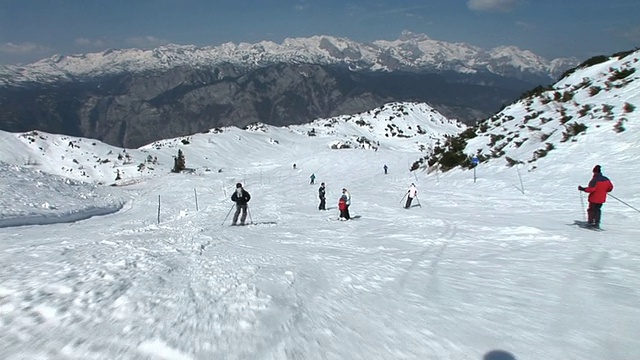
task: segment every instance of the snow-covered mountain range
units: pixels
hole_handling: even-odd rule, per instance
[[[577,59],[565,58],[547,60],[529,51],[510,46],[503,46],[488,50],[463,43],[450,43],[432,39],[425,35],[406,32],[398,39],[393,41],[381,40],[366,44],[330,36],[315,36],[307,38],[287,38],[282,44],[266,41],[253,44],[245,43],[226,43],[219,46],[199,47],[188,45],[168,45],[149,50],[137,49],[115,49],[97,53],[74,55],[59,55],[27,65],[0,67],[0,85],[18,85],[28,83],[46,83],[79,80],[126,73],[143,73],[153,71],[163,71],[177,67],[206,68],[222,64],[231,64],[241,69],[250,70],[279,63],[307,63],[325,65],[345,66],[354,71],[452,71],[462,73],[474,73],[483,72],[524,79],[532,77],[552,79],[578,63]]]
[[[359,148],[373,150],[380,148],[409,149],[423,156],[415,156],[416,164],[407,164],[408,168],[427,167],[449,168],[460,164],[467,165],[470,157],[476,154],[482,162],[499,160],[507,167],[526,163],[529,170],[535,169],[538,161],[552,151],[571,146],[577,141],[594,137],[614,142],[630,143],[619,148],[623,152],[638,146],[634,144],[636,131],[626,131],[637,125],[639,112],[635,109],[640,105],[640,51],[617,54],[611,58],[603,57],[595,63],[577,70],[552,86],[540,88],[473,127],[467,127],[455,121],[447,119],[425,103],[393,103],[363,113],[316,120],[308,124],[279,127],[256,123],[241,129],[230,127],[216,128],[204,133],[157,141],[137,149],[124,149],[105,144],[96,140],[38,132],[16,133],[0,132],[2,142],[9,145],[0,150],[0,160],[17,165],[34,166],[47,172],[79,180],[112,183],[117,174],[122,181],[166,173],[170,168],[178,147],[188,153],[189,146],[203,147],[210,156],[204,159],[188,159],[188,166],[196,171],[216,171],[228,165],[226,161],[219,162],[215,159],[229,158],[228,150],[232,143],[250,143],[251,148],[300,146],[305,141],[320,141],[329,149]],[[301,144],[283,144],[282,133],[298,134]],[[57,158],[55,167],[51,167],[51,157]],[[290,160],[295,162],[295,153]]]

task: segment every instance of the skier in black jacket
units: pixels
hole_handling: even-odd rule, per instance
[[[322,181],[321,185],[318,190],[319,194],[320,203],[319,206],[319,210],[326,210],[325,205],[326,207],[326,194],[325,183],[323,182]]]
[[[243,188],[241,183],[236,183],[236,190],[231,197],[231,200],[236,203],[236,211],[233,218],[232,225],[237,225],[237,221],[241,211],[242,211],[242,215],[240,219],[240,225],[244,225],[247,215],[248,203],[250,200],[250,194],[245,190]]]

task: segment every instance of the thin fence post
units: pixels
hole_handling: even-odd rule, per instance
[[[158,195],[158,206],[157,219],[157,223],[160,224],[160,216],[161,200],[160,195]]]
[[[523,195],[525,192],[523,184],[523,182],[519,169],[519,167],[516,167],[517,173],[520,181],[521,187],[521,191]]]
[[[196,207],[196,211],[199,211],[198,202],[197,192],[195,188],[194,187],[195,203]]]
[[[471,160],[471,162],[473,166],[474,174],[474,183],[476,183],[477,176],[476,175],[476,168],[477,168],[479,164],[479,160],[477,156],[473,156]]]
[[[582,208],[583,216],[586,216],[587,215],[585,209],[584,201],[582,191],[578,192],[580,193],[581,206]],[[587,218],[588,220],[588,217]]]

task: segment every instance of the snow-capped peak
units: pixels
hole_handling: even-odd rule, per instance
[[[281,45],[267,40],[255,44],[243,43],[226,43],[213,47],[167,44],[154,49],[113,49],[97,53],[70,55],[58,55],[24,66],[0,66],[0,85],[17,85],[30,82],[49,82],[79,80],[86,77],[97,77],[128,72],[136,73],[169,69],[177,66],[210,67],[227,63],[243,68],[252,69],[276,63],[312,63],[316,64],[346,66],[353,70],[374,70],[391,71],[400,70],[423,71],[453,70],[461,72],[492,72],[497,74],[513,76],[519,73],[554,77],[559,72],[567,69],[557,67],[578,62],[572,60],[554,60],[550,62],[528,51],[523,51],[515,47],[501,47],[488,51],[463,43],[451,43],[430,39],[427,35],[403,32],[399,39],[393,41],[379,40],[369,44],[360,43],[344,38],[321,35],[304,38],[286,38]]]

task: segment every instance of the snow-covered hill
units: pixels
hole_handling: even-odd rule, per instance
[[[392,41],[379,40],[369,44],[358,43],[345,38],[326,36],[315,36],[307,38],[288,38],[281,44],[265,41],[256,44],[242,43],[238,44],[228,43],[213,47],[197,47],[190,45],[168,45],[149,50],[137,49],[116,49],[98,53],[65,56],[59,55],[24,66],[0,66],[0,85],[16,85],[34,82],[47,83],[62,81],[74,81],[128,72],[141,73],[171,69],[175,67],[205,68],[222,64],[232,64],[245,69],[253,69],[277,63],[305,63],[348,66],[351,70],[414,71],[437,71],[449,70],[464,73],[488,72],[518,78],[529,75],[554,78],[563,71],[577,63],[577,59],[556,59],[549,61],[528,51],[511,46],[486,50],[463,43],[449,43],[431,39],[425,35],[405,32],[398,40]]]
[[[0,160],[15,165],[31,167],[49,173],[83,181],[111,183],[118,177],[120,183],[128,183],[137,179],[165,175],[173,166],[173,160],[179,148],[185,153],[188,168],[200,173],[225,169],[238,163],[260,158],[264,153],[276,153],[279,158],[294,163],[298,154],[291,151],[292,147],[301,148],[317,146],[333,149],[363,149],[374,151],[380,148],[391,148],[416,155],[429,152],[437,141],[442,141],[445,135],[455,135],[467,127],[458,122],[447,119],[428,105],[421,103],[392,103],[365,113],[318,120],[312,123],[281,128],[260,124],[249,125],[245,130],[232,127],[213,129],[206,133],[159,141],[137,149],[122,149],[94,140],[34,131],[25,133],[8,133],[0,130],[0,140],[4,145],[0,150]],[[192,156],[192,148],[198,154],[207,154],[203,157]],[[231,150],[236,147],[243,148],[242,154]]]
[[[443,147],[438,155],[432,158],[430,166],[447,154],[469,165],[468,158],[475,155],[484,163],[504,169],[519,164],[530,170],[546,166],[551,162],[563,162],[574,157],[576,152],[581,152],[581,163],[602,162],[635,157],[640,150],[638,135],[640,123],[640,65],[640,51],[622,53],[611,57],[599,58],[596,63],[576,70],[549,88],[537,88],[526,97],[508,106],[499,113],[469,129],[456,140],[456,149]],[[605,143],[616,144],[605,159],[598,149]],[[455,165],[449,162],[445,166]]]

